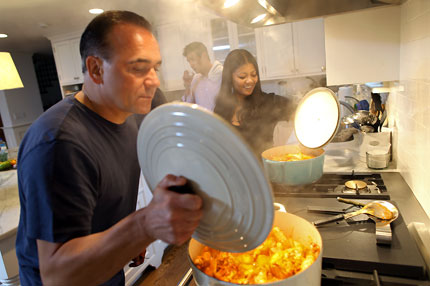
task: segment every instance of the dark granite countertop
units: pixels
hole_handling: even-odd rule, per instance
[[[141,277],[133,286],[155,285],[160,286],[177,285],[190,267],[187,254],[188,243],[181,246],[171,246],[166,249],[162,264],[158,269],[152,268],[145,270]],[[401,175],[396,172],[385,172],[381,174],[393,202],[395,201],[401,213],[406,224],[407,225],[412,222],[420,222],[425,224],[427,228],[430,228],[430,220]],[[187,285],[192,286],[196,285],[194,281],[192,281]]]

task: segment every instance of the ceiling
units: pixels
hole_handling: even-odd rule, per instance
[[[111,10],[116,9],[133,11],[145,17],[152,23],[156,22],[160,14],[164,16],[175,11],[178,2],[189,2],[194,0],[178,1],[170,0],[69,0],[0,0],[0,33],[4,33],[9,34],[7,38],[0,39],[0,51],[35,53],[51,53],[51,47],[50,42],[46,37],[81,31],[82,31],[89,22],[94,16],[87,11],[92,8],[101,8],[105,10]]]
[[[51,45],[48,37],[83,31],[85,27],[95,16],[87,11],[92,8],[101,8],[105,10],[129,10],[137,13],[145,17],[154,25],[176,19],[192,17],[197,13],[219,14],[240,24],[245,17],[246,11],[256,12],[252,9],[244,9],[251,4],[259,1],[242,0],[243,9],[239,9],[239,16],[226,15],[217,7],[224,3],[224,0],[115,0],[0,0],[0,33],[8,34],[7,38],[0,39],[0,51],[35,53],[51,53]],[[363,2],[365,6],[369,3],[386,4],[399,4],[405,0],[306,0],[306,5],[302,5],[304,0],[268,0],[281,11],[284,21],[300,18],[315,17],[312,13],[312,3],[325,3],[324,5],[339,9],[339,3],[348,3],[344,11],[355,10],[358,2]],[[294,18],[283,10],[286,4],[291,4],[289,8],[297,8],[294,13]],[[319,4],[318,13],[323,12]]]

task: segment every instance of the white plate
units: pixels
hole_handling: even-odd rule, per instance
[[[204,215],[199,226],[193,234],[193,238],[206,245],[223,251],[236,252],[242,252],[250,250],[261,244],[266,238],[272,228],[274,213],[272,190],[264,173],[262,166],[249,147],[242,139],[235,129],[220,117],[194,104],[172,102],[161,106],[150,112],[143,121],[139,131],[137,144],[139,161],[142,171],[150,189],[154,190],[159,181],[167,174],[181,175],[191,179],[194,184],[196,192],[203,198],[204,210]]]

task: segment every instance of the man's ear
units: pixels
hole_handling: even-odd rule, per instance
[[[86,63],[87,71],[90,77],[94,83],[99,84],[103,83],[103,60],[97,57],[93,56],[88,56],[85,61]]]

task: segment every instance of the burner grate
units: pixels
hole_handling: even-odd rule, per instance
[[[386,187],[380,174],[353,174],[349,175],[343,174],[324,174],[319,181],[312,184],[300,186],[288,186],[282,184],[272,183],[273,190],[276,196],[310,197],[329,198],[337,197],[339,196],[347,198],[366,199],[372,199],[389,200],[390,198]],[[363,181],[367,184],[366,188],[358,190],[345,188],[345,182],[350,180],[359,180]]]

